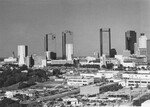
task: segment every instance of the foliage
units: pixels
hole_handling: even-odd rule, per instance
[[[136,84],[135,88],[139,88],[139,84]]]
[[[106,63],[106,68],[109,69],[113,69],[114,64],[112,63],[108,63],[107,65]]]
[[[150,85],[147,85],[147,88],[150,89]]]
[[[85,68],[98,68],[99,70],[100,66],[98,65],[92,65],[88,64],[86,65],[80,65],[80,67]]]
[[[1,101],[0,102],[0,107],[20,107],[20,105],[18,101],[14,101],[8,98],[3,97],[5,98]]]
[[[21,67],[16,66],[18,65],[5,64],[4,66],[3,64],[2,70],[3,68],[3,72],[0,75],[0,87],[5,87],[15,84],[19,82],[21,82],[20,85],[24,87],[25,84],[22,84],[23,81],[27,81],[27,85],[33,85],[33,83],[38,82],[46,81],[48,77],[46,73],[46,71],[39,69],[34,69],[36,70],[30,69],[28,69],[25,65]],[[26,70],[28,71],[26,73],[21,71]]]

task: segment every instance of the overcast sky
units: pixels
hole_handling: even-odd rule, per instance
[[[150,1],[148,0],[0,0],[0,57],[11,56],[13,50],[17,55],[17,45],[21,44],[28,45],[29,49],[29,55],[34,53],[40,55],[44,54],[44,44],[43,40],[46,33],[55,33],[57,37],[57,50],[58,56],[61,56],[62,49],[61,48],[61,40],[62,32],[66,30],[70,30],[73,32],[74,40],[74,53],[76,56],[93,55],[93,53],[99,51],[99,28],[111,28],[112,44],[112,48],[116,48],[118,54],[122,54],[122,50],[125,49],[125,32],[128,30],[135,30],[138,37],[141,33],[145,33],[150,40]]]

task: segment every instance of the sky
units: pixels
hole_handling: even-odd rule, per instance
[[[94,52],[100,52],[99,28],[111,28],[111,46],[116,49],[118,54],[122,54],[122,52],[125,48],[125,32],[129,30],[135,30],[137,33],[137,37],[139,37],[141,33],[145,33],[150,40],[150,1],[148,0],[0,0],[0,57],[6,57],[11,56],[13,51],[14,51],[17,56],[17,45],[27,45],[29,49],[29,55],[33,54],[42,55],[44,54],[44,38],[45,34],[50,33],[54,33],[56,36],[56,47],[57,55],[60,56],[62,55],[62,50],[61,46],[62,38],[62,31],[69,30],[73,32],[74,54],[76,56],[83,56],[90,55],[92,56]]]

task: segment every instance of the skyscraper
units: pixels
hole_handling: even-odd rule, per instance
[[[150,45],[150,39],[148,39],[147,42],[147,63],[150,64],[150,47],[149,49]]]
[[[44,50],[46,54],[47,60],[54,59],[56,59],[56,38],[55,34],[51,33],[47,34],[46,35],[44,38]],[[53,53],[53,56],[52,54],[53,57],[51,57],[51,53]]]
[[[142,32],[139,38],[139,48],[147,48],[147,36],[143,33]]]
[[[72,60],[73,56],[73,35],[71,31],[66,30],[65,32],[62,32],[62,55],[63,59]]]
[[[132,54],[134,54],[134,43],[136,43],[136,32],[134,31],[128,31],[126,32],[125,33],[125,39],[126,49],[131,51],[129,52]]]
[[[65,59],[66,59],[66,33],[62,32],[62,58]]]
[[[102,29],[102,28],[100,29],[100,52],[101,54],[100,54],[102,56],[104,53],[105,55],[110,56],[110,50],[111,50],[111,31],[110,28],[109,29]],[[103,33],[105,33],[105,32],[108,33],[108,36],[106,37],[106,35],[104,36]],[[108,40],[107,42],[105,40]],[[105,44],[106,46],[104,46]],[[104,50],[103,49],[104,48]],[[104,41],[105,41],[105,42]],[[104,51],[105,51],[105,52]]]
[[[25,57],[27,57],[28,53],[28,47],[25,45],[18,45],[18,53],[19,63],[18,61],[19,65],[21,65],[25,64]]]
[[[142,32],[139,38],[139,49],[140,55],[146,55],[147,53],[147,36],[143,33]]]

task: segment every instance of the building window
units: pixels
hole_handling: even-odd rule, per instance
[[[135,81],[129,81],[127,82],[133,83]]]
[[[134,86],[134,84],[128,84],[128,86]]]
[[[141,83],[148,83],[146,81],[142,81]]]
[[[110,80],[110,82],[115,82],[112,80]]]
[[[140,81],[135,81],[135,83],[140,83]]]

